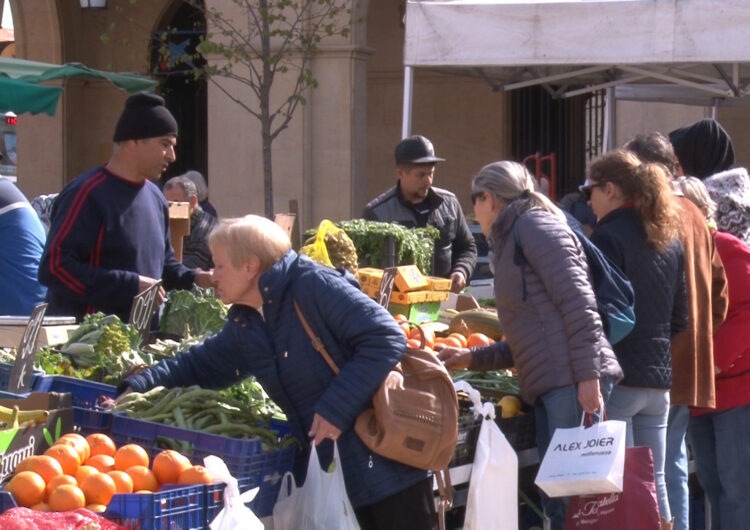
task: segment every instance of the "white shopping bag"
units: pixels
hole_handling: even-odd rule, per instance
[[[296,487],[292,473],[287,472],[282,480],[280,491],[273,512],[273,530],[359,530],[359,525],[346,492],[341,462],[336,443],[334,447],[333,470],[329,473],[321,469],[316,447],[312,442],[306,478],[302,487]]]
[[[482,415],[484,420],[480,428],[471,474],[463,528],[467,530],[484,530],[490,528],[501,530],[518,530],[518,459],[515,452],[495,422],[495,406],[490,401],[482,404],[480,394],[464,381],[454,383],[456,390],[466,392],[472,401],[475,415]]]
[[[626,422],[608,419],[587,427],[579,427],[564,429],[556,429],[540,466],[535,482],[549,497],[557,497],[621,492],[623,484],[624,460],[626,441]]]
[[[244,505],[255,498],[259,489],[257,487],[240,494],[237,481],[230,473],[224,461],[217,456],[209,455],[204,458],[204,465],[217,480],[226,484],[224,491],[224,506],[209,525],[210,530],[263,530],[264,526],[251,509]]]

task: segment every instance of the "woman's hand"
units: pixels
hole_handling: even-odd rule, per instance
[[[468,369],[471,362],[471,351],[467,348],[444,347],[439,352],[438,357],[444,364],[446,369],[450,372],[461,369]]]
[[[596,412],[601,407],[602,397],[600,393],[599,379],[589,379],[591,380],[580,381],[578,384],[578,400],[585,412],[590,414]]]
[[[310,437],[314,439],[316,445],[319,445],[324,440],[329,439],[334,441],[338,439],[342,431],[330,423],[316,412],[314,416],[312,425],[308,434]]]

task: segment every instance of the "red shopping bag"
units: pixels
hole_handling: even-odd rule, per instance
[[[566,516],[565,529],[570,530],[584,529],[589,530],[616,530],[621,529],[660,530],[661,525],[656,493],[652,453],[649,447],[626,448],[624,465],[623,492],[596,495],[576,496],[571,498]]]

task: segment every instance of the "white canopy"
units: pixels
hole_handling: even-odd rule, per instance
[[[557,97],[565,98],[591,91],[628,84],[628,88],[618,88],[618,94],[624,98],[714,105],[749,103],[750,85],[750,0],[531,0],[409,0],[407,4],[404,61],[406,69],[404,115],[405,133],[410,121],[412,68],[428,68],[449,72],[470,72],[485,79],[494,90],[502,91],[542,84]]]

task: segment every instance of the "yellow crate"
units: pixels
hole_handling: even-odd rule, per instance
[[[399,266],[397,269],[396,276],[394,282],[397,289],[403,293],[421,290],[428,288],[428,282],[415,265]]]
[[[379,287],[382,280],[383,274],[383,270],[375,268],[362,268],[358,270],[358,279],[359,283],[363,286],[372,284]]]
[[[428,289],[432,291],[450,291],[451,287],[451,280],[449,279],[431,276],[427,276],[426,279],[428,283]]]

